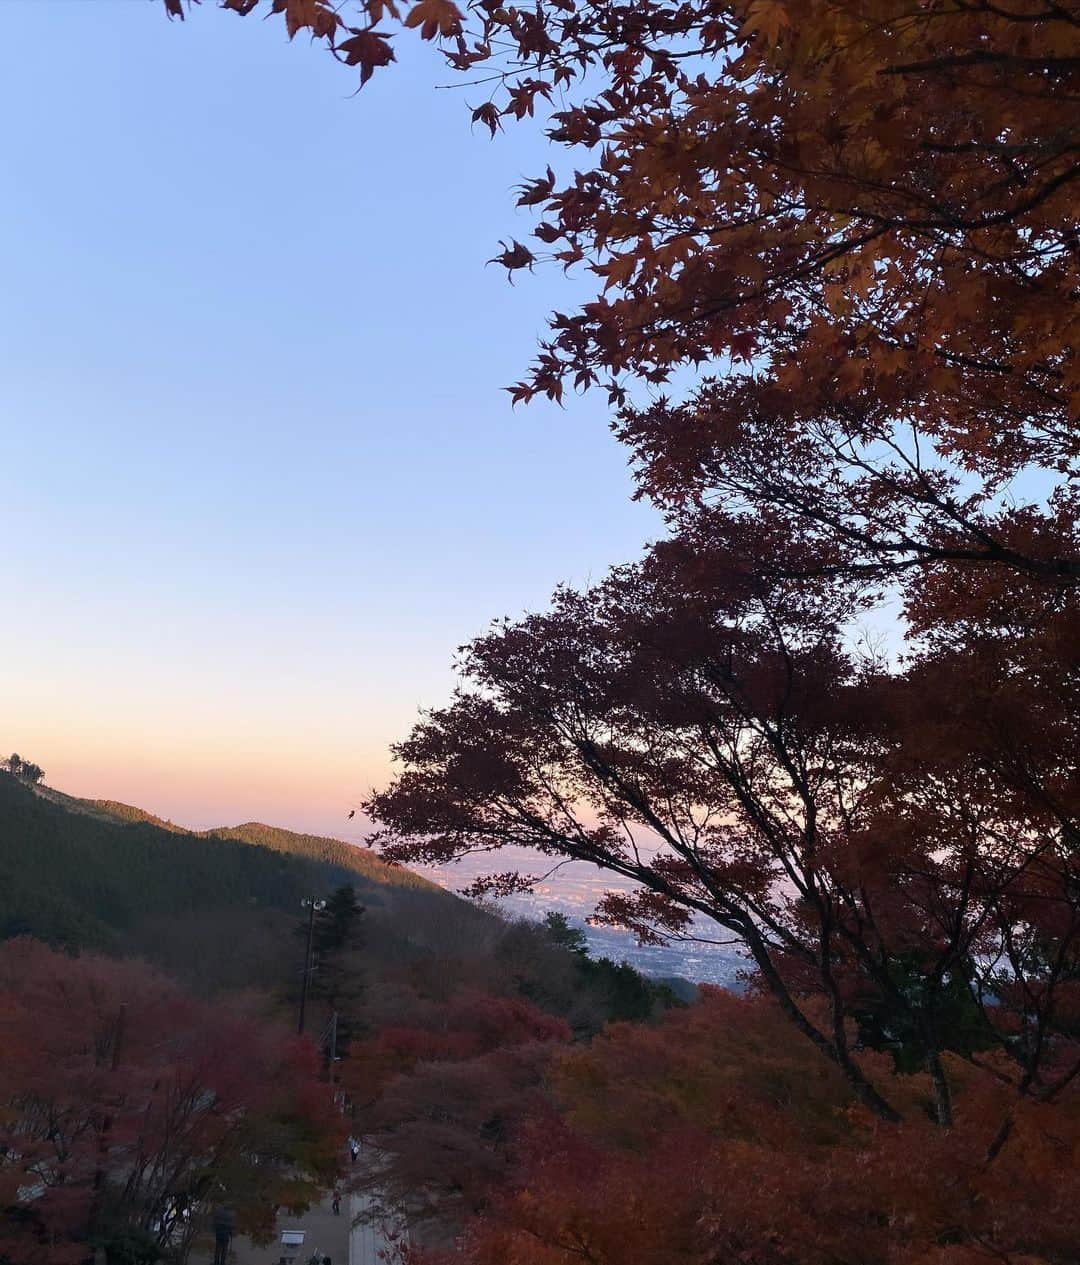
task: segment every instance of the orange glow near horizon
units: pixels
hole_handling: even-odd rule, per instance
[[[532,357],[538,317],[567,295],[558,272],[516,289],[485,263],[513,213],[507,190],[548,151],[541,130],[520,130],[514,148],[491,147],[456,109],[433,110],[426,49],[400,55],[392,108],[375,82],[357,99],[321,56],[306,57],[280,37],[280,23],[240,22],[209,7],[181,30],[149,3],[103,18],[98,5],[3,5],[6,87],[12,100],[32,102],[34,127],[12,130],[4,155],[10,193],[0,204],[0,236],[18,247],[7,252],[0,320],[0,412],[8,423],[0,472],[7,616],[0,626],[0,744],[43,766],[49,786],[84,797],[117,799],[194,828],[253,820],[353,839],[346,814],[390,775],[390,744],[407,736],[420,707],[443,705],[453,689],[453,651],[495,619],[543,606],[559,582],[581,583],[634,556],[663,526],[657,510],[630,499],[634,483],[601,397],[584,397],[565,409],[541,401],[515,416],[503,389]],[[443,197],[433,216],[430,190],[468,189],[468,198]],[[311,243],[334,242],[333,267],[312,254]],[[394,214],[387,215],[386,182],[394,182]]]
[[[387,780],[391,767],[388,751],[364,751],[356,741],[332,754],[325,748],[276,749],[249,733],[232,732],[209,744],[162,733],[110,734],[107,740],[87,741],[88,736],[70,728],[59,734],[22,725],[18,750],[44,767],[46,784],[67,794],[90,799],[108,799],[130,804],[192,830],[256,820],[298,831],[361,840],[367,829],[359,814],[349,823],[346,815],[374,788]]]

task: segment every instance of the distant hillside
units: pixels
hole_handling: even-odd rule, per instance
[[[257,822],[211,828],[203,831],[191,831],[139,808],[116,801],[79,799],[49,787],[34,787],[36,793],[71,811],[114,822],[147,824],[169,833],[198,838],[219,838],[236,840],[345,870],[377,883],[442,891],[437,884],[403,867],[391,866],[375,853],[333,838],[294,832]]]
[[[612,1019],[643,1018],[675,1002],[677,987],[653,984],[625,963],[590,959],[568,948],[550,926],[504,919],[410,872],[337,840],[300,834],[256,823],[199,833],[184,830],[130,805],[73,798],[51,788],[31,787],[0,771],[0,940],[28,934],[57,946],[147,958],[202,995],[253,989],[288,1010],[299,994],[307,916],[305,902],[351,883],[364,909],[361,942],[352,951],[345,976],[313,974],[312,1029],[328,1020],[325,990],[336,977],[347,1034],[415,1014],[463,989],[520,997],[566,1019],[578,1035],[594,1033]]]
[[[349,870],[374,882],[387,885],[420,888],[444,892],[438,884],[404,867],[390,865],[374,852],[331,838],[297,833],[257,822],[250,822],[233,827],[220,827],[203,833],[212,837],[232,839]]]
[[[143,955],[204,981],[206,987],[242,987],[292,970],[297,948],[293,931],[302,917],[303,901],[350,882],[372,915],[403,929],[429,920],[448,905],[465,908],[460,900],[425,879],[342,842],[297,834],[256,823],[209,832],[190,833],[130,806],[75,799],[48,788],[31,788],[0,772],[0,939],[27,933],[58,945]]]

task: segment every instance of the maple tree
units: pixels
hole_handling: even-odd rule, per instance
[[[906,6],[895,0],[637,0],[543,0],[523,8],[482,0],[457,8],[447,0],[423,0],[408,7],[372,0],[338,7],[325,0],[222,0],[227,10],[281,14],[290,36],[305,30],[366,77],[390,60],[394,21],[439,41],[450,65],[490,92],[472,116],[492,129],[547,109],[551,141],[573,152],[573,177],[562,182],[552,169],[523,185],[518,203],[538,213],[534,248],[512,240],[497,258],[512,272],[545,260],[592,270],[602,291],[576,313],[557,314],[533,371],[514,391],[515,400],[603,382],[623,409],[617,427],[639,458],[644,490],[675,506],[702,495],[722,501],[717,527],[761,516],[818,544],[812,567],[898,570],[943,558],[1013,566],[1071,584],[1080,574],[1074,527],[1077,496],[1062,479],[1077,460],[1078,244],[1076,202],[1080,12],[1075,3],[975,0]],[[683,400],[630,400],[627,381],[660,384],[684,365],[705,367],[708,377]],[[1019,513],[1001,496],[1011,480],[1035,470],[1056,490],[1049,504]],[[165,0],[168,11],[183,16],[182,0]]]
[[[1004,1092],[991,1074],[967,1067],[953,1130],[937,1130],[918,1107],[930,1093],[924,1080],[878,1069],[911,1118],[899,1131],[852,1107],[842,1078],[805,1045],[786,1041],[786,1018],[769,1002],[706,989],[702,1004],[669,1014],[661,1026],[617,1025],[586,1047],[557,1050],[546,1073],[552,1097],[536,1110],[518,1145],[516,1168],[450,1251],[414,1253],[416,1265],[572,1265],[708,1265],[722,1259],[754,1265],[835,1265],[839,1262],[892,1262],[896,1265],[983,1265],[991,1260],[1063,1265],[1075,1255],[1077,1178],[1071,1158],[1080,1122],[1077,1090],[1052,1108],[1029,1102],[1017,1124],[1016,1148],[985,1162]]]
[[[426,1221],[455,1222],[484,1205],[515,1165],[516,1127],[542,1102],[541,1081],[551,1050],[571,1040],[567,1022],[518,997],[497,997],[464,988],[443,1002],[431,1002],[415,1011],[406,1022],[385,1025],[365,1041],[354,1042],[341,1076],[354,1105],[354,1128],[375,1146],[380,1162],[354,1176],[353,1187],[364,1190],[369,1210],[384,1212],[407,1205],[412,1226]]]
[[[0,1255],[24,1265],[76,1265],[98,1244],[120,1259],[157,1260],[166,1247],[184,1254],[214,1204],[232,1205],[241,1231],[263,1241],[273,1232],[275,1205],[304,1208],[336,1174],[343,1137],[340,1120],[319,1077],[316,1052],[247,1007],[199,1002],[140,963],[66,957],[32,941],[9,941],[0,947],[0,1046]]]
[[[599,913],[650,938],[698,933],[704,919],[746,947],[760,983],[878,1120],[903,1123],[904,1146],[933,1148],[905,1082],[864,1054],[870,1043],[926,1076],[936,1121],[971,1147],[940,1156],[975,1185],[975,1161],[998,1181],[1033,1138],[1027,1125],[1070,1100],[1080,1072],[1076,1042],[1080,931],[1076,755],[1080,550],[1076,536],[1080,123],[1080,7],[1041,0],[936,0],[910,7],[893,0],[541,0],[525,9],[482,0],[459,9],[358,4],[326,18],[327,5],[274,2],[293,33],[306,27],[367,76],[391,59],[384,22],[398,20],[441,42],[451,65],[491,91],[472,118],[490,128],[546,110],[549,138],[572,153],[572,175],[548,171],[523,185],[518,203],[536,212],[535,246],[511,239],[496,258],[512,273],[548,262],[592,271],[600,293],[572,313],[560,313],[514,400],[606,387],[645,494],[668,512],[673,538],[586,593],[560,592],[549,613],[499,625],[463,651],[463,688],[449,707],[428,714],[398,750],[404,770],[367,808],[385,823],[384,852],[396,860],[439,859],[516,844],[593,863],[638,885],[606,899]],[[853,631],[884,594],[901,605],[902,656],[857,652]],[[981,1251],[1028,1252],[1022,1237],[968,1225],[956,1250],[932,1235],[911,1251],[965,1262]],[[958,1089],[972,1084],[976,1132],[954,1110]],[[523,879],[494,875],[488,890],[511,889]]]
[[[372,1104],[393,1078],[410,1072],[421,1062],[458,1062],[513,1045],[569,1039],[570,1031],[562,1019],[545,1013],[521,998],[495,996],[464,987],[443,1002],[419,999],[410,1013],[402,1014],[398,1022],[383,1023],[375,1034],[353,1044],[343,1079],[358,1106]]]
[[[638,886],[605,897],[599,915],[651,938],[710,934],[740,942],[793,1023],[843,1071],[865,1103],[890,1120],[897,1111],[867,1079],[852,1051],[848,1022],[877,1009],[886,1029],[914,1033],[937,1090],[939,1119],[950,1120],[950,1091],[940,1054],[972,1044],[953,1032],[958,991],[965,997],[981,1041],[1007,1050],[1017,1063],[1016,1083],[1050,1098],[1080,1067],[1070,1036],[1080,931],[1075,845],[1076,778],[1074,753],[1076,621],[1067,607],[1052,636],[1036,616],[1046,674],[1020,676],[1035,654],[1014,625],[991,648],[981,626],[971,647],[952,638],[899,674],[844,643],[844,588],[833,580],[780,582],[706,542],[676,538],[584,594],[562,590],[549,613],[499,625],[463,652],[464,687],[450,706],[430,713],[396,750],[404,770],[367,808],[385,827],[381,846],[393,859],[447,861],[466,853],[522,845],[549,856],[583,859]],[[808,991],[828,997],[831,1014],[824,1028],[800,1000]],[[495,874],[483,890],[512,890],[528,878]]]

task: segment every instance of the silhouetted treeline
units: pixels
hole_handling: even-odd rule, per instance
[[[38,784],[44,776],[44,770],[38,765],[21,757],[17,753],[13,754],[0,762],[0,770],[6,771],[20,780],[32,784]]]

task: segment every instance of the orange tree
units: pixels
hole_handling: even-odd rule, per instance
[[[622,413],[618,427],[641,459],[645,489],[678,503],[704,490],[720,496],[727,514],[767,511],[837,550],[818,565],[903,567],[940,558],[1004,564],[1075,582],[1079,565],[1069,533],[1076,502],[1060,481],[1076,459],[1078,284],[1077,176],[1080,171],[1080,7],[1046,0],[941,0],[915,5],[892,0],[544,0],[520,9],[491,0],[421,0],[407,7],[380,0],[222,0],[227,10],[280,13],[290,33],[310,32],[365,78],[392,59],[391,25],[398,21],[441,43],[450,62],[490,95],[473,113],[494,130],[509,119],[547,110],[552,141],[574,152],[570,179],[548,172],[524,186],[519,201],[539,214],[533,246],[511,241],[498,256],[511,271],[547,259],[592,270],[601,292],[577,312],[558,314],[531,374],[514,389],[515,399],[601,382],[623,403],[628,379],[662,384],[678,366],[702,366],[709,377],[681,403],[654,399]],[[1058,485],[1056,499],[1033,519],[1000,502],[1006,481],[1034,468]]]
[[[599,293],[578,310],[559,314],[515,400],[597,385],[607,388],[647,493],[670,511],[678,543],[588,595],[562,595],[552,614],[495,631],[465,654],[470,692],[427,720],[401,749],[407,771],[372,807],[388,822],[399,858],[526,841],[560,855],[583,856],[640,882],[640,897],[607,910],[649,934],[672,932],[693,912],[713,919],[745,944],[781,1004],[880,1115],[896,1114],[850,1053],[848,1021],[914,1046],[935,1083],[938,1119],[952,1118],[943,1048],[991,1042],[1008,1056],[1021,1094],[1053,1094],[1068,1083],[1076,946],[1076,726],[1078,317],[1080,126],[1080,6],[1048,0],[625,0],[540,0],[524,9],[491,0],[331,5],[323,0],[224,0],[226,9],[280,13],[291,34],[307,30],[365,78],[392,59],[391,23],[418,28],[485,94],[473,117],[491,128],[545,110],[553,143],[572,151],[572,174],[549,171],[525,184],[518,203],[536,209],[535,243],[508,242],[497,257],[512,273],[547,261],[591,270]],[[908,643],[903,673],[856,660],[845,634],[884,588],[904,603]],[[824,1030],[797,1000],[811,986],[830,999]],[[975,1043],[947,1015],[959,992],[982,1035]],[[690,368],[701,376],[680,400],[651,393]],[[641,828],[665,846],[646,857],[634,842]]]

